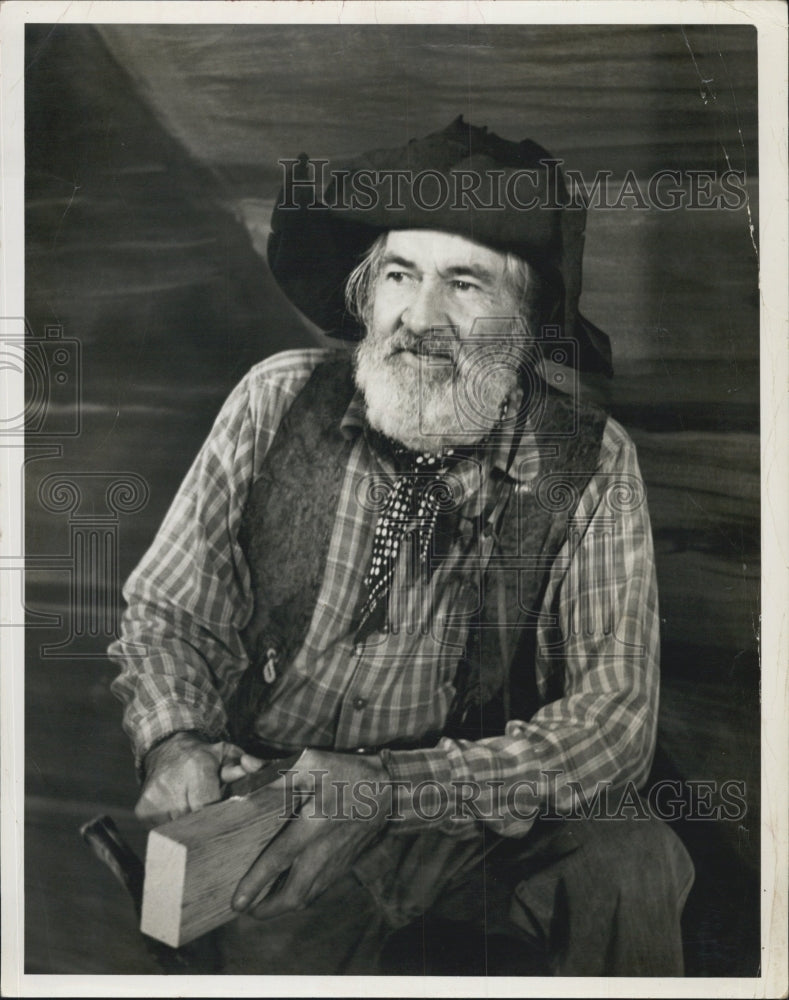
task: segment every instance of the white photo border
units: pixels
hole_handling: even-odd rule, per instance
[[[77,2],[9,0],[0,9],[2,168],[0,195],[0,317],[24,317],[24,29],[26,23],[210,23],[357,24],[363,23],[500,24],[751,24],[758,30],[760,213],[762,549],[762,974],[748,979],[583,979],[583,995],[590,997],[704,997],[773,997],[787,991],[788,746],[789,688],[789,405],[787,204],[787,13],[783,0],[754,0],[742,6],[716,0],[657,0],[546,0],[455,2],[244,2]],[[2,780],[2,953],[0,992],[8,996],[349,996],[382,995],[429,996],[490,995],[491,980],[405,977],[223,977],[26,975],[23,971],[23,781],[24,629],[8,586],[0,589],[0,621]],[[0,448],[0,557],[23,553],[18,500],[22,495],[23,443]],[[0,419],[24,410],[21,374],[2,369],[0,373]],[[576,980],[535,978],[528,981],[528,993],[545,996],[579,995]],[[523,995],[523,979],[495,978],[496,995]]]

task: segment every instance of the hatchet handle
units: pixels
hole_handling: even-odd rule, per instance
[[[84,824],[80,829],[80,834],[100,860],[105,864],[131,897],[138,917],[141,911],[143,890],[144,870],[143,863],[123,838],[113,820],[108,815],[101,815]]]

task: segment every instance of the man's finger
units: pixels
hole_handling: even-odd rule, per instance
[[[274,891],[274,886],[250,911],[251,915],[260,920],[265,920],[284,913],[305,908],[327,888],[333,878],[325,878],[327,865],[331,865],[332,844],[328,838],[311,843],[303,850],[291,867],[285,884],[280,891]]]
[[[257,860],[239,882],[231,903],[234,910],[246,910],[277,875],[291,867],[295,859],[314,835],[313,831],[306,829],[306,825],[297,819],[289,824],[261,854]]]
[[[242,753],[239,759],[228,760],[221,765],[220,772],[220,778],[223,783],[228,784],[239,780],[249,774],[259,773],[265,762],[261,759],[246,753]]]
[[[239,746],[230,742],[224,741],[216,745],[219,752],[220,765],[228,765],[241,766],[245,772],[251,773],[259,769],[264,762],[260,759],[246,752]]]
[[[225,764],[221,766],[220,775],[220,779],[222,783],[229,784],[246,776],[248,772],[239,764]]]
[[[219,753],[221,763],[238,761],[244,754],[244,749],[229,741],[221,741],[214,746]]]
[[[278,888],[278,879],[272,886],[261,902],[254,906],[248,911],[249,915],[259,920],[267,920],[273,917],[305,908],[307,900],[303,889],[294,878],[292,869],[287,873],[283,873],[283,876],[287,874],[287,880],[282,887]]]
[[[246,910],[272,882],[279,875],[290,868],[294,858],[301,849],[301,845],[297,839],[288,836],[292,830],[287,829],[266,849],[239,882],[231,902],[232,909],[241,911]]]
[[[272,891],[282,880],[289,870],[289,863],[282,861],[279,870],[274,864],[269,863],[264,867],[253,866],[249,873],[242,879],[238,886],[231,902],[232,909],[240,912],[247,911],[259,897]]]
[[[245,752],[240,759],[240,765],[246,773],[254,773],[260,770],[264,764],[263,760]]]

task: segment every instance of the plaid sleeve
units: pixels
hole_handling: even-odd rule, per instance
[[[565,544],[554,563],[542,607],[547,622],[552,614],[555,624],[538,628],[536,669],[539,692],[547,703],[528,720],[510,720],[505,735],[473,742],[442,738],[434,749],[384,753],[384,764],[399,787],[398,800],[406,828],[423,826],[427,816],[447,816],[447,803],[454,803],[449,822],[441,821],[448,833],[481,818],[503,835],[525,835],[537,814],[547,808],[561,813],[570,811],[581,796],[591,798],[601,786],[633,782],[637,788],[649,774],[656,738],[659,678],[659,618],[652,538],[644,488],[632,440],[614,420],[607,420],[598,467],[581,498]],[[418,808],[413,801],[413,789],[419,788]],[[550,696],[560,684],[561,697]]]
[[[145,754],[156,743],[178,730],[196,730],[212,740],[225,737],[225,702],[248,663],[239,633],[252,613],[249,572],[237,540],[237,529],[249,489],[285,411],[325,351],[286,351],[254,367],[227,399],[207,439],[180,488],[155,539],[123,589],[127,607],[123,616],[120,637],[109,647],[108,654],[122,668],[111,689],[124,704],[124,728],[131,739],[138,772]]]

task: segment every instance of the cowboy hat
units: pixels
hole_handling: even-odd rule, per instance
[[[496,250],[516,253],[536,270],[547,293],[548,308],[541,311],[542,323],[559,329],[563,338],[575,340],[574,363],[582,370],[612,374],[610,338],[579,312],[586,210],[579,200],[569,195],[558,161],[534,141],[513,142],[465,122],[461,115],[444,129],[396,149],[379,149],[338,165],[306,157],[282,161],[287,175],[273,212],[267,256],[272,273],[293,304],[331,336],[358,341],[365,333],[345,307],[344,290],[347,277],[377,236],[392,229],[433,229],[458,234]]]

